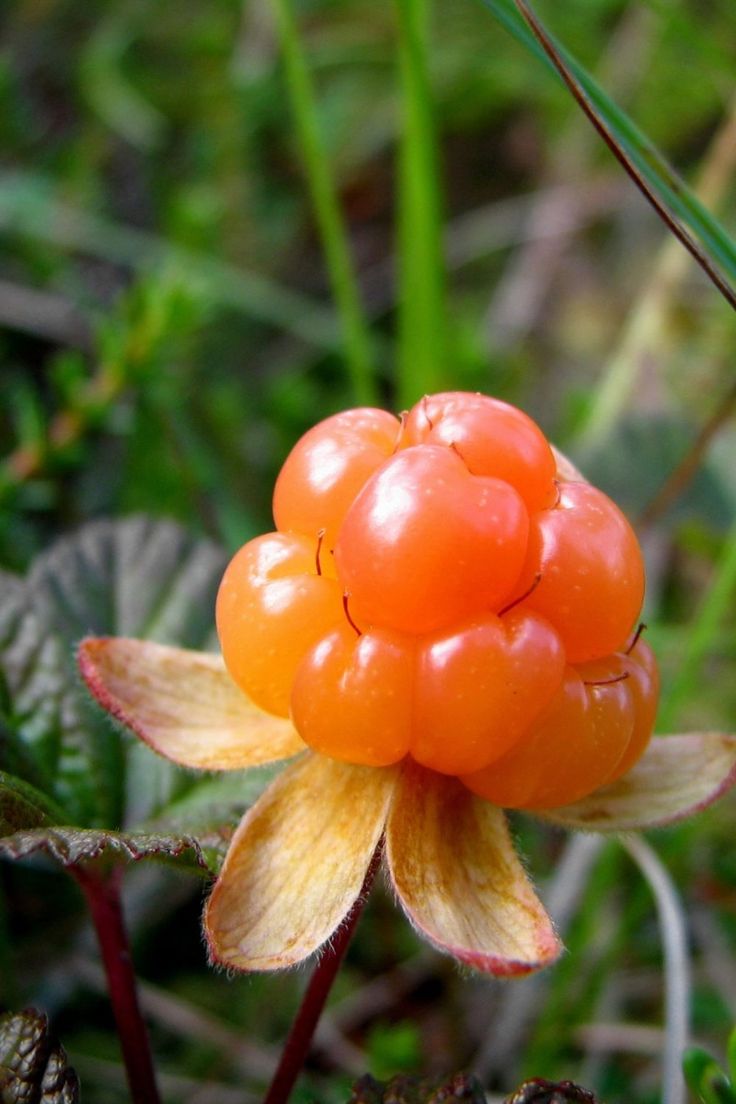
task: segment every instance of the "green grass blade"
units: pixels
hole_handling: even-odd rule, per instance
[[[675,173],[659,152],[626,114],[606,94],[593,78],[544,27],[523,0],[482,0],[502,25],[538,57],[542,58],[565,82],[618,159],[660,216],[688,249],[729,303],[736,309],[736,292],[731,284],[736,283],[736,242]],[[544,49],[538,40],[544,40]]]
[[[376,402],[369,328],[361,303],[360,294],[352,260],[346,225],[339,205],[336,186],[330,170],[327,153],[320,129],[314,90],[292,6],[292,0],[273,0],[282,46],[289,97],[315,215],[319,229],[333,292],[342,322],[346,360],[357,402],[370,405]]]
[[[400,407],[408,407],[425,393],[439,390],[448,383],[445,290],[445,271],[442,242],[441,196],[437,147],[427,66],[427,36],[428,0],[396,0],[399,64],[403,113],[398,174],[398,277],[399,301],[397,368],[397,398]]]
[[[715,577],[688,633],[686,646],[678,666],[678,672],[660,707],[657,726],[666,733],[677,721],[680,708],[695,693],[699,681],[701,665],[717,636],[722,618],[732,606],[733,598],[736,591],[736,524],[734,524],[726,537],[724,548],[716,569]]]

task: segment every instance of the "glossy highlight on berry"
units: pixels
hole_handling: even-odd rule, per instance
[[[644,591],[643,561],[634,532],[617,506],[556,456],[541,430],[527,415],[506,403],[483,395],[449,392],[423,399],[399,419],[385,411],[362,408],[333,416],[315,426],[295,446],[281,470],[273,497],[277,531],[250,542],[235,556],[223,580],[217,602],[217,622],[224,659],[235,682],[260,707],[291,720],[305,743],[326,756],[360,765],[387,766],[409,757],[434,772],[458,776],[473,792],[497,804],[544,809],[574,801],[627,771],[644,751],[653,728],[658,689],[656,662],[644,640],[634,636]]]

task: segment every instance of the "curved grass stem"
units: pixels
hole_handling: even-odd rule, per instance
[[[686,1087],[682,1071],[682,1055],[689,1042],[690,975],[685,917],[679,897],[669,874],[650,845],[641,836],[629,836],[622,840],[623,845],[644,876],[654,896],[662,935],[665,970],[665,1044],[662,1059],[662,1104],[686,1104]]]
[[[382,848],[382,841],[374,853],[359,895],[343,923],[334,936],[328,947],[317,961],[288,1036],[275,1074],[262,1104],[286,1104],[308,1054],[316,1028],[333,984],[366,902],[380,863]]]

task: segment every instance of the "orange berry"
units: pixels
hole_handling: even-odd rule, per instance
[[[559,484],[559,500],[555,506],[531,515],[526,563],[516,590],[516,594],[525,594],[539,574],[539,582],[522,605],[541,613],[560,632],[570,663],[579,663],[603,657],[622,647],[639,615],[644,595],[644,566],[637,538],[623,514],[605,494],[587,483],[567,482]]]
[[[335,580],[316,574],[316,542],[297,534],[270,533],[248,542],[230,562],[219,588],[216,607],[216,620],[224,660],[233,680],[257,704],[267,711],[283,716],[288,716],[291,687],[296,669],[306,651],[344,619],[341,590]]]
[[[537,425],[523,412],[510,404],[481,394],[449,392],[425,397],[413,407],[406,417],[400,440],[401,448],[424,443],[454,447],[460,453],[471,474],[498,478],[510,484],[521,496],[530,512],[553,504],[557,497],[555,488],[556,462],[549,444]]]
[[[644,573],[638,542],[622,513],[604,494],[580,480],[558,477],[555,456],[539,428],[521,411],[487,396],[450,392],[422,399],[401,421],[383,411],[364,408],[327,418],[296,443],[279,476],[274,493],[274,515],[279,531],[250,542],[232,560],[218,594],[217,621],[225,661],[235,681],[261,708],[291,718],[304,741],[320,753],[358,764],[384,766],[410,755],[430,770],[458,776],[481,797],[511,807],[547,808],[572,802],[630,770],[644,750],[653,728],[658,686],[656,663],[649,647],[637,637],[625,648],[643,599]]]
[[[413,641],[379,628],[357,636],[353,627],[346,623],[325,636],[307,653],[297,670],[291,697],[292,718],[302,738],[315,750],[338,759],[365,765],[384,766],[401,760],[409,750],[414,674]]]
[[[632,768],[644,752],[651,738],[655,721],[660,686],[658,666],[652,649],[643,639],[639,638],[632,650],[621,657],[621,669],[629,673],[627,688],[634,702],[635,714],[634,728],[628,745],[614,772],[606,781],[611,782],[622,776]]]
[[[386,627],[418,635],[449,625],[480,610],[499,609],[516,582],[526,553],[528,514],[518,493],[509,484],[497,479],[471,475],[460,456],[453,449],[428,444],[400,451],[384,464],[364,486],[347,513],[334,552],[339,579],[351,597],[351,610],[361,625]]]
[[[497,759],[522,738],[527,728],[560,687],[565,666],[564,650],[555,631],[538,615],[515,610],[502,617],[489,614],[441,634],[422,639],[418,653],[411,753],[421,764],[443,773],[457,775],[478,769]]]
[[[370,408],[358,408],[335,415],[321,422],[306,433],[296,444],[283,465],[274,489],[273,509],[276,526],[280,531],[296,531],[315,538],[319,530],[324,530],[324,548],[328,557],[334,547],[340,524],[358,492],[370,476],[395,450],[400,427],[399,420],[386,411]]]
[[[642,663],[638,657],[617,653],[602,660],[566,668],[561,688],[529,728],[523,739],[505,756],[482,771],[464,776],[462,780],[474,792],[495,803],[514,808],[551,808],[576,801],[618,777],[623,762],[630,758],[630,766],[642,752],[650,734],[657,693],[656,681],[647,669],[650,659],[642,653]]]

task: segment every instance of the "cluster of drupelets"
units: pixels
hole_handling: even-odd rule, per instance
[[[293,448],[279,476],[274,495],[275,531],[247,543],[231,561],[218,596],[217,621],[224,658],[234,680],[257,705],[280,716],[290,716],[304,742],[323,754],[358,764],[384,767],[409,755],[431,770],[458,777],[478,795],[508,807],[544,808],[570,803],[628,771],[645,749],[653,727],[658,690],[656,661],[636,627],[643,599],[644,573],[638,541],[621,511],[554,452],[536,423],[515,407],[479,394],[447,393],[425,398],[400,418],[378,409],[356,409],[331,417],[310,430]]]

